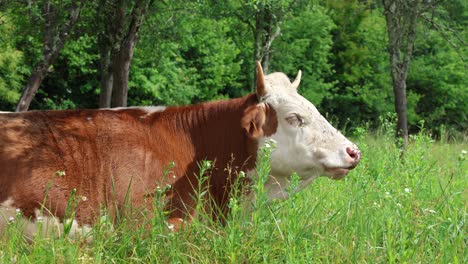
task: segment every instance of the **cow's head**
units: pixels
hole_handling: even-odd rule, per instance
[[[274,73],[264,76],[261,65],[257,62],[257,75],[256,92],[260,103],[247,109],[242,121],[242,125],[250,137],[258,140],[261,146],[272,139],[276,142],[276,147],[271,156],[271,169],[272,181],[276,181],[277,187],[272,187],[273,193],[269,193],[269,197],[284,197],[284,186],[292,173],[296,171],[304,185],[311,181],[318,176],[324,175],[334,179],[339,179],[343,177],[358,164],[361,158],[361,154],[356,145],[351,142],[337,130],[321,115],[313,104],[299,94],[297,90],[301,76],[301,70],[292,84],[284,73]]]

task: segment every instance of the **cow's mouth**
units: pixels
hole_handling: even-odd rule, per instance
[[[344,168],[340,167],[337,167],[333,168],[325,168],[325,170],[330,178],[335,180],[339,180],[341,179],[348,174],[350,170],[354,168],[355,167],[350,167]]]

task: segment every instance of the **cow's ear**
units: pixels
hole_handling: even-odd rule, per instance
[[[245,112],[241,121],[241,125],[244,130],[249,137],[253,139],[256,139],[264,135],[263,126],[265,123],[266,116],[265,112],[265,108],[260,105],[254,105],[247,108]]]

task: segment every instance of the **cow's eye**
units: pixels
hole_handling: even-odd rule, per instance
[[[299,122],[299,126],[301,126],[301,127],[305,125],[305,121],[304,118],[298,115],[297,114],[297,118]]]
[[[286,120],[289,124],[300,127],[304,126],[305,124],[304,118],[297,114],[293,114],[287,117],[286,116]]]

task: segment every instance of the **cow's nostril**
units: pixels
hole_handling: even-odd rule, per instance
[[[360,156],[360,151],[358,149],[351,147],[347,147],[346,150],[347,154],[354,160],[359,160]]]

